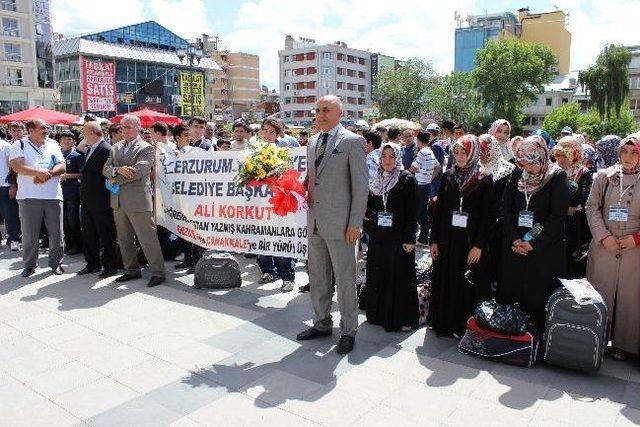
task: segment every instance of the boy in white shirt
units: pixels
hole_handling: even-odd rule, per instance
[[[429,242],[428,208],[429,204],[431,183],[432,179],[440,172],[440,164],[436,159],[432,150],[428,147],[429,139],[429,133],[421,131],[417,136],[418,146],[419,150],[417,155],[409,169],[415,176],[417,184],[418,210],[418,221],[420,226],[420,230],[416,245],[423,246],[428,246]]]

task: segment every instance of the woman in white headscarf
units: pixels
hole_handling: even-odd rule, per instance
[[[415,267],[415,248],[417,225],[417,210],[416,181],[412,174],[404,170],[400,150],[392,144],[382,144],[378,172],[371,182],[364,225],[369,237],[367,259],[365,301],[367,319],[369,323],[382,326],[388,331],[408,331],[418,326],[418,303]]]
[[[500,145],[503,157],[508,161],[514,160],[514,156],[510,142],[511,126],[510,122],[504,119],[499,119],[494,121],[489,130],[488,133],[496,138]]]

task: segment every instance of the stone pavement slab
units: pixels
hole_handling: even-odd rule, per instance
[[[161,426],[192,427],[212,425],[325,426],[538,425],[624,426],[640,424],[640,372],[632,364],[606,359],[598,376],[590,376],[541,365],[528,369],[478,360],[458,352],[455,340],[438,338],[423,328],[407,333],[387,333],[381,328],[367,324],[362,312],[355,350],[347,356],[336,355],[335,346],[339,333],[336,327],[332,337],[306,342],[295,341],[296,333],[311,324],[312,312],[308,294],[297,294],[297,287],[308,282],[302,263],[297,266],[296,291],[280,294],[280,282],[258,285],[259,272],[253,259],[238,258],[242,265],[243,288],[228,290],[195,290],[192,276],[171,273],[165,285],[149,289],[144,279],[123,284],[73,274],[84,266],[80,256],[65,258],[67,275],[49,275],[45,255],[40,256],[38,273],[29,279],[20,278],[21,264],[18,254],[0,248],[0,257],[0,425],[51,426]],[[340,317],[334,304],[334,321],[337,326]]]

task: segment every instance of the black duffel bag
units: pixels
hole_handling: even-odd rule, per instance
[[[521,309],[517,303],[513,304],[500,304],[494,299],[479,303],[476,308],[475,313],[475,319],[479,327],[504,335],[524,335],[527,331],[529,320],[529,316]]]
[[[209,250],[204,253],[195,266],[194,283],[194,288],[207,288],[218,289],[235,288],[241,286],[241,275],[239,263],[233,255],[228,253],[223,253]]]

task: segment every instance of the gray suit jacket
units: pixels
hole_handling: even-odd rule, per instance
[[[111,194],[110,204],[113,209],[121,209],[128,212],[151,212],[153,209],[150,180],[151,170],[153,163],[153,146],[138,137],[134,143],[135,145],[125,152],[125,142],[121,141],[113,145],[111,148],[109,156],[103,168],[103,175],[108,179],[114,177],[116,181],[120,186],[120,193],[117,195]],[[134,166],[136,169],[135,176],[131,179],[126,179],[120,175],[114,174],[115,168],[122,166]]]
[[[323,159],[316,171],[315,164],[317,147],[321,133],[316,134],[310,138],[307,155],[308,163],[307,185],[309,202],[308,221],[308,233],[313,233],[316,228],[319,235],[328,240],[344,240],[347,226],[362,228],[368,194],[368,174],[366,166],[365,145],[364,138],[340,126],[335,135],[329,138]]]

